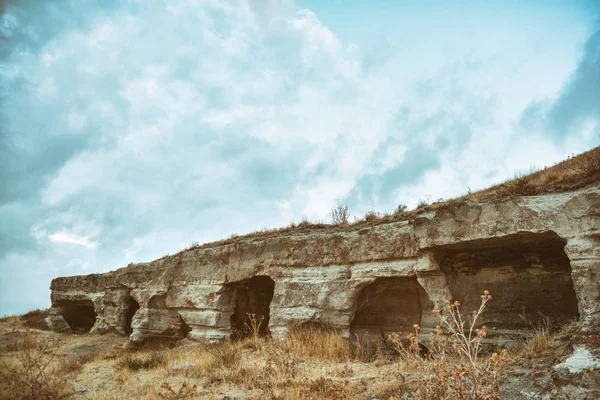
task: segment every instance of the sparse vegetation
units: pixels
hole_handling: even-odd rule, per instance
[[[26,313],[21,316],[20,318],[23,322],[25,326],[32,328],[43,330],[48,330],[49,328],[45,320],[48,315],[49,311],[47,310],[36,309]]]
[[[63,368],[60,362],[59,351],[62,343],[60,338],[55,337],[51,339],[35,337],[26,333],[9,360],[0,360],[0,398],[36,400],[41,399],[54,399],[66,393],[68,386],[66,378],[64,374],[59,373]]]
[[[477,328],[477,321],[492,297],[487,290],[481,296],[481,303],[479,309],[474,311],[470,317],[461,313],[459,302],[446,300],[443,313],[436,306],[433,311],[441,323],[430,334],[428,361],[423,357],[419,340],[420,326],[414,325],[415,333],[408,335],[406,346],[395,333],[389,337],[400,358],[417,365],[423,373],[412,380],[418,398],[429,399],[482,399],[491,400],[500,399],[500,369],[508,359],[508,354],[504,349],[500,354],[494,353],[488,357],[480,357],[481,349],[481,341],[486,335],[488,329],[484,326]]]
[[[376,210],[371,210],[366,213],[363,219],[367,222],[370,223],[374,222],[381,218],[381,214],[375,211]]]
[[[333,208],[330,212],[331,223],[335,225],[344,224],[348,224],[350,215],[347,204],[340,204]]]
[[[431,205],[431,196],[427,195],[419,200],[415,210],[398,212],[397,208],[392,215],[382,215],[374,211],[370,211],[362,218],[354,218],[354,222],[338,225],[352,230],[358,225],[365,224],[379,224],[388,223],[409,218],[426,209],[433,209],[454,203],[465,201],[484,202],[506,197],[536,195],[547,193],[558,193],[578,189],[593,183],[600,181],[600,146],[589,151],[568,159],[553,166],[544,168],[527,175],[518,175],[513,179],[486,189],[474,192],[468,186],[466,195],[452,199],[439,199]],[[312,223],[304,216],[300,223],[292,222],[284,227],[272,229],[265,229],[215,242],[202,244],[197,248],[212,247],[232,243],[249,238],[257,238],[283,234],[291,232],[297,229],[323,229],[331,226],[320,222]]]
[[[406,204],[400,203],[396,208],[395,212],[396,214],[400,214],[406,212],[408,210],[408,206]]]
[[[297,225],[298,228],[305,228],[310,227],[311,223],[308,218],[309,217],[303,216],[302,219]]]
[[[121,369],[127,369],[131,371],[148,370],[154,369],[165,365],[166,361],[164,354],[160,351],[155,350],[148,352],[142,352],[128,353],[117,362],[117,367]]]
[[[196,248],[200,246],[200,243],[197,241],[191,241],[187,247],[186,246],[186,250],[192,249]],[[230,238],[235,238],[233,237],[238,235],[231,235]]]
[[[328,326],[318,326],[313,324],[300,326],[292,330],[282,344],[284,350],[295,355],[300,358],[310,360],[318,360],[340,362],[347,362],[351,356],[351,351],[349,342],[341,337],[338,331]]]
[[[158,397],[163,399],[174,400],[182,400],[191,399],[197,397],[197,386],[189,384],[186,382],[182,383],[179,389],[177,390],[174,389],[169,382],[163,382],[160,389],[157,393]]]
[[[259,315],[249,316],[248,329],[255,333],[246,339],[210,344],[206,343],[182,344],[174,348],[146,348],[134,351],[112,346],[95,354],[61,353],[70,340],[82,344],[94,339],[94,335],[66,338],[53,333],[36,332],[54,339],[34,338],[31,333],[22,333],[26,338],[10,352],[4,352],[0,357],[0,398],[41,399],[57,398],[65,394],[80,393],[76,398],[112,399],[115,391],[125,398],[145,398],[182,399],[225,397],[231,392],[244,394],[248,399],[344,399],[348,398],[411,399],[500,399],[500,386],[507,375],[516,368],[539,368],[560,361],[568,352],[568,340],[573,334],[567,326],[554,335],[546,319],[532,326],[532,333],[523,350],[511,357],[504,351],[498,354],[482,354],[481,343],[488,330],[477,323],[492,297],[486,290],[482,296],[480,307],[471,315],[461,314],[460,303],[447,301],[442,308],[433,311],[440,321],[430,334],[428,343],[420,343],[423,336],[420,325],[414,325],[414,332],[406,337],[393,334],[383,338],[375,354],[368,354],[364,348],[353,346],[335,328],[322,324],[305,324],[292,329],[283,341],[273,340],[259,335],[262,320]],[[26,371],[44,371],[38,375]]]
[[[429,205],[428,201],[425,199],[420,199],[417,204],[417,209],[419,209],[425,207]]]

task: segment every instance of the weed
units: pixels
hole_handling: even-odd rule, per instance
[[[406,212],[408,210],[408,206],[406,204],[400,203],[396,208],[395,212],[396,214],[400,214]]]
[[[364,217],[364,221],[369,222],[369,223],[377,221],[381,217],[380,213],[377,212],[373,210],[371,210],[367,212]]]
[[[419,209],[428,206],[429,204],[428,200],[424,199],[420,199],[417,204],[417,209]]]
[[[197,241],[191,241],[187,247],[186,246],[186,250],[188,250],[196,248],[200,246],[200,243]]]
[[[454,349],[462,355],[466,356],[473,366],[477,363],[478,356],[481,349],[481,340],[487,335],[487,329],[485,325],[480,328],[475,328],[477,320],[485,309],[487,302],[493,298],[486,289],[481,296],[481,303],[479,309],[474,311],[470,320],[462,315],[460,311],[460,303],[457,301],[452,302],[448,300],[445,301],[445,309],[446,313],[442,314],[436,306],[432,312],[440,319],[442,327],[448,330],[452,335],[451,339]]]
[[[334,208],[330,211],[331,223],[335,225],[342,224],[347,224],[349,220],[350,215],[347,204],[339,204]]]
[[[418,397],[426,399],[474,399],[495,400],[500,398],[500,378],[499,371],[501,367],[508,359],[508,353],[504,350],[499,354],[494,353],[488,358],[480,359],[481,341],[486,335],[487,327],[476,328],[477,321],[485,309],[492,297],[486,289],[481,296],[481,303],[479,309],[474,311],[470,318],[462,315],[459,302],[446,300],[443,314],[436,306],[432,312],[439,318],[440,323],[431,334],[430,342],[433,361],[423,363],[424,373],[413,381],[416,383]],[[451,362],[449,356],[451,352],[456,358],[456,362]],[[450,334],[450,338],[445,338],[444,329]],[[418,328],[417,333],[415,340],[418,344]]]
[[[148,370],[154,369],[166,365],[166,359],[163,353],[159,351],[152,351],[148,353],[130,353],[120,359],[117,363],[118,368],[123,369],[127,369],[131,371]]]
[[[173,388],[170,383],[164,381],[161,385],[160,389],[157,393],[158,397],[163,399],[174,400],[184,400],[196,397],[197,393],[197,385],[190,385],[184,381],[178,391]]]
[[[262,315],[258,316],[254,313],[247,313],[248,323],[245,323],[246,330],[250,333],[250,337],[254,345],[258,349],[260,345],[260,340],[261,326],[264,320],[264,316]]]
[[[307,228],[311,226],[311,223],[308,218],[309,217],[303,216],[301,221],[299,222],[297,226],[300,228]]]
[[[15,363],[0,362],[0,397],[5,397],[13,399],[54,399],[64,394],[68,385],[64,377],[56,372],[61,369],[59,363],[58,354],[62,344],[58,339],[38,339],[28,334],[14,357]]]

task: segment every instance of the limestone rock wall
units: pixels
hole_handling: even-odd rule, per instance
[[[51,285],[53,306],[49,320],[58,329],[65,329],[64,321],[73,329],[88,329],[90,318],[94,318],[92,331],[114,330],[129,336],[134,343],[150,338],[223,339],[243,332],[251,323],[246,314],[255,314],[263,332],[282,338],[294,326],[307,323],[322,323],[337,327],[344,336],[410,331],[414,322],[426,328],[434,325],[430,309],[448,299],[457,299],[466,307],[475,308],[482,290],[489,289],[493,295],[485,321],[492,329],[492,336],[502,341],[524,328],[518,321],[520,314],[533,318],[542,314],[561,321],[577,317],[583,332],[597,332],[600,328],[600,187],[596,185],[575,192],[516,198],[487,203],[455,202],[420,214],[409,220],[377,225],[361,225],[299,230],[293,233],[266,237],[242,237],[236,243],[211,245],[191,249],[148,263],[136,264],[108,273],[54,279]]]

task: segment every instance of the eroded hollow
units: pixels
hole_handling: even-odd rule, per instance
[[[250,336],[256,331],[260,336],[269,335],[270,304],[272,300],[274,291],[274,282],[269,276],[256,276],[251,278],[230,284],[228,289],[233,296],[235,304],[233,313],[230,318],[231,336],[232,339],[238,339]]]
[[[73,301],[65,300],[58,303],[57,306],[60,310],[60,313],[69,325],[73,332],[78,333],[84,333],[89,332],[95,323],[96,318],[96,314],[93,302],[90,300],[81,300]]]
[[[397,333],[403,336],[414,331],[414,324],[420,324],[424,313],[432,310],[433,306],[427,294],[415,278],[405,277],[394,277],[392,278],[379,278],[361,290],[358,297],[355,314],[350,327],[352,337],[362,339],[367,335],[375,338],[386,337],[391,333]]]
[[[133,331],[131,325],[133,317],[137,311],[140,307],[138,303],[130,295],[125,304],[124,309],[124,313],[123,330],[128,337]]]
[[[511,330],[529,328],[543,320],[547,319],[556,327],[560,324],[579,317],[577,300],[573,286],[570,263],[564,249],[566,242],[553,232],[543,233],[521,233],[504,237],[466,242],[446,247],[438,253],[441,269],[446,273],[453,298],[461,303],[461,309],[468,313],[478,308],[481,301],[480,296],[485,289],[491,292],[492,298],[481,318],[481,323],[493,328]]]

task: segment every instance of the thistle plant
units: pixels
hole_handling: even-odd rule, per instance
[[[488,301],[492,299],[492,297],[487,289],[481,296],[481,303],[478,310],[473,311],[470,318],[463,317],[460,310],[460,303],[457,301],[452,302],[449,300],[445,300],[445,313],[440,312],[438,307],[433,308],[433,313],[440,319],[440,325],[436,326],[436,331],[439,336],[443,333],[443,329],[447,330],[451,335],[451,340],[454,350],[469,360],[471,364],[476,365],[481,347],[481,341],[487,334],[487,328],[485,325],[480,328],[476,328],[477,321],[479,317],[485,309]]]

